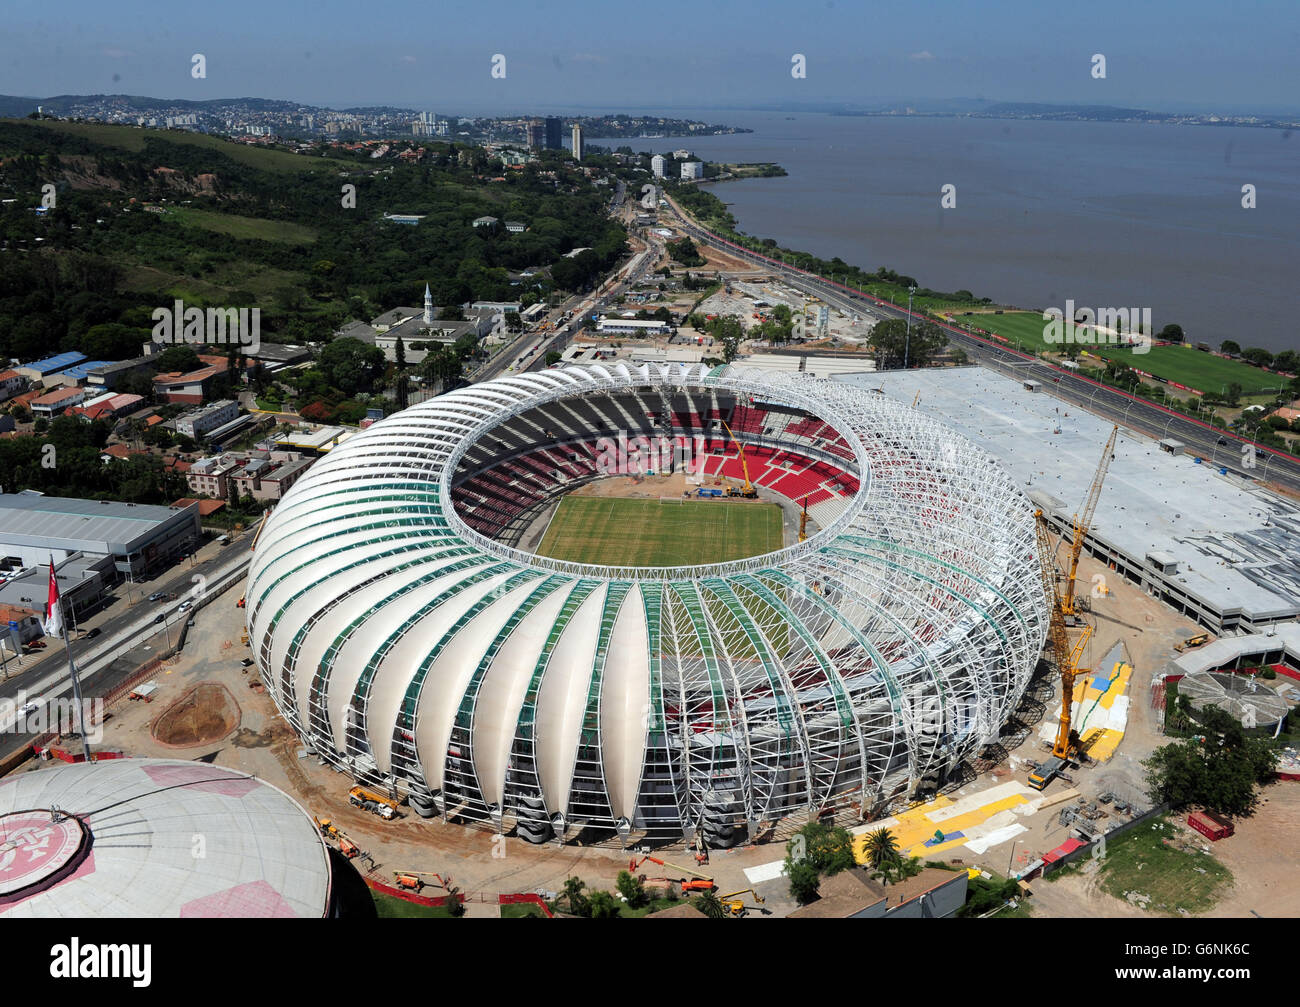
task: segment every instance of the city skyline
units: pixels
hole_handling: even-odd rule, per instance
[[[122,93],[194,100],[254,95],[336,107],[375,105],[452,108],[467,114],[504,114],[516,109],[737,107],[961,98],[1265,113],[1295,109],[1300,72],[1291,55],[1300,36],[1300,19],[1291,7],[1269,0],[1244,13],[1201,2],[1151,9],[1109,1],[1050,16],[1025,3],[1007,2],[972,10],[935,2],[888,21],[834,0],[791,28],[787,8],[767,1],[743,7],[727,1],[708,10],[671,2],[631,22],[584,0],[541,12],[516,4],[436,15],[414,4],[400,3],[382,23],[369,23],[333,0],[315,7],[309,24],[296,13],[237,0],[227,7],[221,26],[203,24],[202,15],[146,3],[103,24],[101,11],[82,0],[55,0],[40,17],[15,17],[8,29],[12,44],[0,69],[0,93],[33,96]],[[1092,76],[1095,54],[1106,56],[1106,78]],[[194,53],[204,55],[204,78],[192,77]],[[791,74],[800,55],[805,77]]]

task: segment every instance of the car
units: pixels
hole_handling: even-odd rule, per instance
[[[24,718],[40,709],[42,705],[41,701],[34,700],[26,703],[18,710],[17,715],[18,720]]]
[[[148,597],[148,602],[156,602],[164,597],[164,592],[155,592]]]
[[[99,636],[102,632],[100,628],[91,628],[86,634],[86,639],[93,639]]]
[[[1225,437],[1221,436],[1217,440],[1217,445],[1227,445],[1228,441]]]
[[[155,624],[162,623],[166,620],[166,613],[160,613],[155,617],[154,622]]]
[[[182,612],[186,612],[192,608],[192,602],[186,601],[181,604],[176,611]]]
[[[241,666],[246,668],[252,666],[254,663],[253,659],[249,658],[245,658],[240,661]]]

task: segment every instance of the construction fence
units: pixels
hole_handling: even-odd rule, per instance
[[[1167,813],[1169,809],[1168,804],[1161,804],[1126,822],[1119,825],[1093,840],[1050,863],[1043,866],[1042,877],[1046,878],[1068,864],[1083,859],[1091,857],[1097,844],[1103,840],[1109,842],[1146,823]]]

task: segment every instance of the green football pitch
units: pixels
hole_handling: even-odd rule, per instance
[[[569,496],[562,499],[543,537],[537,554],[561,560],[602,565],[658,567],[706,564],[748,557],[779,549],[783,546],[781,509],[777,504],[721,499],[670,501]]]
[[[1107,344],[1082,346],[1088,352],[1205,392],[1223,393],[1231,383],[1239,383],[1247,396],[1285,387],[1286,379],[1243,362],[1215,356],[1188,346],[1153,346],[1145,353]],[[1010,346],[1026,352],[1061,351],[1061,344],[1048,344],[1043,337],[1045,323],[1040,312],[1008,312],[1002,315],[982,314],[968,316],[956,315],[954,319],[1000,334],[1008,340]],[[1080,362],[1086,366],[1101,367],[1096,359],[1084,357]]]

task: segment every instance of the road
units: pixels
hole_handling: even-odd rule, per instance
[[[120,599],[87,622],[100,632],[91,641],[82,632],[69,646],[77,666],[84,700],[102,697],[136,670],[133,664],[117,660],[154,636],[160,649],[174,639],[190,616],[189,609],[200,592],[218,590],[229,581],[243,578],[252,555],[248,548],[254,529],[248,529],[210,558],[191,567],[183,562],[147,586],[137,584],[128,589],[137,598],[134,603]],[[25,655],[21,666],[9,661],[9,679],[0,682],[0,759],[33,740],[26,732],[14,730],[14,711],[26,702],[61,699],[71,696],[71,684],[62,640],[49,639],[47,648],[36,661]],[[151,603],[139,595],[164,591],[178,595],[173,601]],[[119,593],[129,591],[125,584],[117,589]]]
[[[1125,392],[1115,389],[946,323],[936,322],[972,361],[1016,380],[1036,380],[1058,397],[1082,407],[1106,419],[1160,438],[1172,438],[1185,443],[1187,451],[1243,477],[1270,482],[1293,492],[1300,492],[1300,459]],[[762,266],[792,286],[815,295],[844,312],[907,319],[907,310],[830,280],[787,265],[730,242],[696,225],[670,197],[667,202],[678,219],[678,226],[698,242],[702,242]],[[914,321],[928,320],[918,313],[913,313]]]

